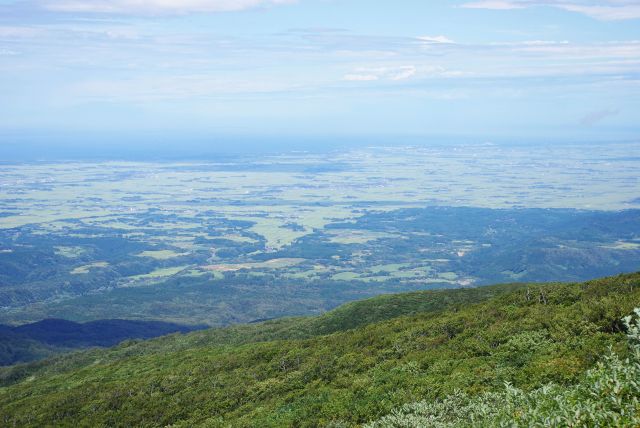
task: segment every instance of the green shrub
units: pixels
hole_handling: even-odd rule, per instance
[[[430,426],[480,426],[546,426],[550,425],[629,426],[637,417],[638,355],[634,348],[628,350],[622,318],[640,304],[640,274],[630,274],[578,284],[555,284],[490,287],[486,289],[414,293],[377,298],[349,305],[319,317],[294,319],[205,331],[125,344],[115,348],[87,351],[0,371],[0,426],[120,427],[193,426],[230,427],[356,427],[392,414],[375,426]],[[638,346],[635,316],[626,328],[633,346]],[[530,298],[544,294],[544,299]]]
[[[623,318],[629,342],[629,356],[623,360],[616,353],[612,352],[585,374],[579,383],[569,387],[552,384],[527,392],[507,384],[503,391],[486,393],[473,397],[459,390],[441,401],[424,401],[407,405],[375,422],[367,425],[367,428],[443,427],[511,427],[515,426],[540,427],[640,427],[640,309],[635,309],[634,315]],[[524,342],[518,337],[517,343],[529,343],[530,336]]]

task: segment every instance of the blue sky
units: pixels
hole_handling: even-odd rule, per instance
[[[31,138],[85,138],[92,135],[137,135],[157,133],[182,137],[229,135],[274,137],[303,135],[352,136],[461,136],[481,140],[504,138],[555,141],[637,139],[640,129],[640,0],[491,0],[485,1],[237,0],[0,0],[0,136],[4,143]]]

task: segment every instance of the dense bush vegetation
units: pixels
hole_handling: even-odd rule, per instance
[[[452,406],[461,406],[459,411],[482,412],[483,405],[490,409],[486,420],[499,422],[508,416],[544,425],[547,417],[570,417],[556,409],[591,412],[600,409],[606,418],[623,407],[584,398],[596,393],[623,400],[627,419],[620,419],[621,426],[637,415],[637,386],[626,385],[637,373],[635,348],[627,350],[624,324],[619,320],[640,304],[640,273],[578,284],[523,285],[492,296],[477,294],[476,302],[450,299],[448,292],[401,295],[360,302],[319,318],[284,320],[255,325],[173,336],[148,342],[128,343],[110,350],[80,353],[68,358],[0,371],[5,387],[0,389],[0,423],[9,426],[257,426],[356,426],[380,419],[404,405],[422,401],[395,414],[399,417],[450,413]],[[435,297],[450,302],[443,312],[424,302]],[[602,362],[609,349],[617,355]],[[408,310],[402,310],[406,298]]]
[[[578,384],[570,386],[550,384],[531,391],[524,391],[507,384],[504,391],[484,393],[476,397],[457,391],[443,400],[421,402],[407,405],[374,423],[368,424],[367,428],[429,427],[437,428],[454,427],[504,426],[575,427],[640,427],[640,309],[635,309],[634,317],[628,316],[624,320],[629,342],[629,357],[623,360],[613,352],[585,374]]]
[[[524,287],[521,283],[486,287],[476,289],[431,291],[381,296],[374,299],[353,302],[321,316],[301,318],[286,318],[205,331],[184,336],[172,336],[152,341],[130,341],[122,346],[113,348],[107,351],[94,351],[65,355],[45,362],[23,365],[4,370],[0,369],[0,386],[34,375],[36,371],[55,372],[89,364],[98,358],[103,361],[118,359],[135,354],[183,350],[215,344],[239,345],[248,343],[290,339],[303,339],[347,330],[375,322],[411,314],[441,311],[482,301]]]

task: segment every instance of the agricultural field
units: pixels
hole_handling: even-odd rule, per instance
[[[218,325],[325,311],[347,301],[383,293],[421,289],[472,287],[498,282],[580,280],[640,269],[640,166],[640,143],[624,143],[601,146],[497,146],[489,143],[454,147],[377,147],[319,154],[309,153],[228,157],[218,160],[148,162],[74,162],[3,164],[0,172],[0,323],[19,324],[54,316],[82,322],[106,318],[155,319],[184,323]]]

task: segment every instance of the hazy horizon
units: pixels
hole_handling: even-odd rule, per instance
[[[376,139],[392,145],[398,139],[423,140],[555,142],[638,140],[640,116],[640,5],[635,1],[475,1],[467,0],[386,2],[293,0],[196,0],[187,2],[111,0],[0,0],[0,135],[4,157],[13,152],[76,147],[82,152],[85,145],[158,144],[180,148],[185,144],[206,146],[209,152],[226,151],[224,139],[259,149],[272,145],[296,149],[341,145],[350,140]],[[298,143],[278,143],[279,139],[298,140]]]
[[[32,162],[84,161],[213,161],[240,156],[254,155],[258,156],[294,153],[317,153],[346,152],[354,150],[379,147],[418,148],[464,148],[470,150],[482,146],[513,147],[527,147],[532,150],[557,147],[580,147],[588,151],[590,147],[627,146],[632,151],[628,154],[633,157],[640,141],[636,139],[620,140],[569,140],[509,138],[484,138],[469,136],[421,136],[401,135],[395,136],[337,135],[267,136],[205,135],[194,138],[186,138],[171,134],[150,133],[141,135],[115,135],[77,136],[73,138],[65,138],[54,136],[43,136],[34,140],[15,139],[0,145],[0,163]]]

